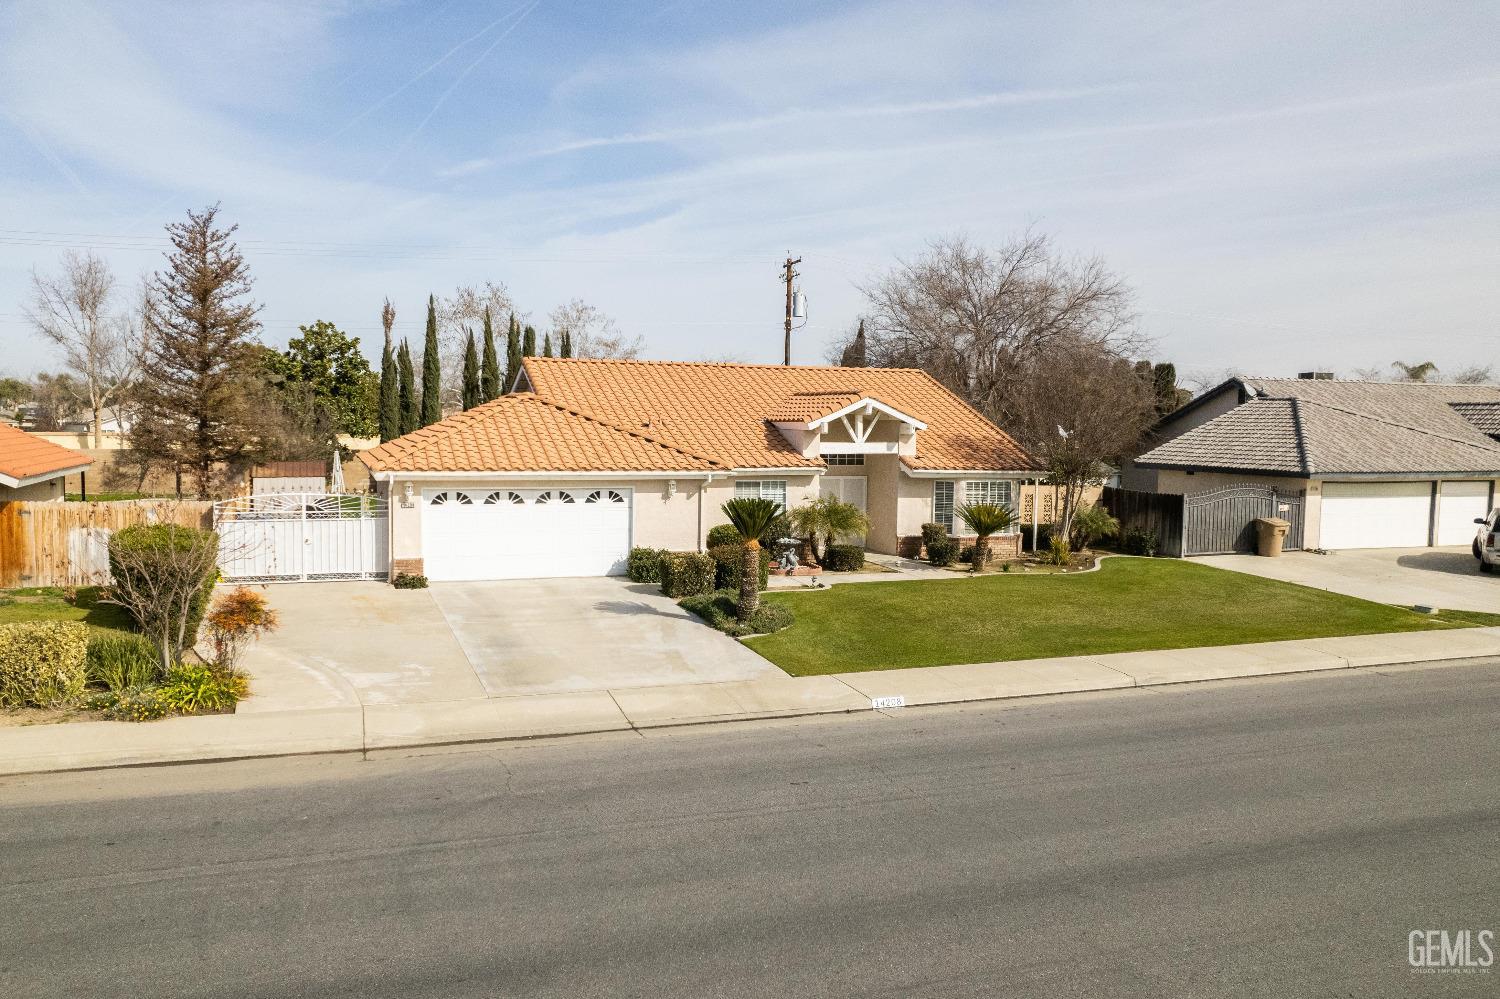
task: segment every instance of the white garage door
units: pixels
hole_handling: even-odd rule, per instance
[[[1441,484],[1437,545],[1469,545],[1473,540],[1478,529],[1474,521],[1486,517],[1489,512],[1490,482],[1485,481],[1448,481]]]
[[[622,488],[566,488],[542,489],[461,489],[423,491],[422,536],[425,574],[435,580],[472,580],[611,575],[624,573],[631,539],[631,490]]]
[[[1355,483],[1325,483],[1323,487],[1320,546],[1326,550],[1395,547],[1422,547],[1428,545],[1431,487],[1430,482],[1359,482]]]

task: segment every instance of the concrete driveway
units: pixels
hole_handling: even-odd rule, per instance
[[[1383,603],[1409,606],[1418,604],[1451,609],[1500,612],[1500,576],[1481,574],[1469,547],[1344,550],[1322,555],[1305,552],[1289,552],[1276,559],[1239,554],[1201,557],[1194,560],[1206,564],[1313,587]]]
[[[700,623],[655,588],[609,577],[498,582],[436,583],[429,589],[400,591],[379,582],[347,582],[269,585],[264,589],[280,618],[280,628],[253,645],[242,663],[255,679],[256,695],[242,704],[240,711],[264,711],[360,704],[409,704],[502,696],[749,679],[782,672],[743,646]]]

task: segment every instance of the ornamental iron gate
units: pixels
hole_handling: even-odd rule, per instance
[[[1304,513],[1304,491],[1281,491],[1270,487],[1242,484],[1184,496],[1184,555],[1200,555],[1256,551],[1256,533],[1254,522],[1257,518],[1278,517],[1291,524],[1283,544],[1284,549],[1300,549],[1303,545]]]
[[[220,539],[220,570],[226,581],[250,582],[385,579],[389,568],[388,506],[385,500],[366,494],[289,493],[246,496],[214,503],[214,523]]]

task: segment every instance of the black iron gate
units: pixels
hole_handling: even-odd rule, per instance
[[[1254,551],[1256,546],[1255,519],[1265,517],[1278,517],[1289,522],[1290,526],[1283,548],[1300,549],[1303,544],[1305,498],[1302,490],[1279,490],[1265,486],[1243,485],[1222,488],[1184,496],[1184,555],[1196,555]]]

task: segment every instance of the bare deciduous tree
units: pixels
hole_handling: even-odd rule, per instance
[[[1472,365],[1459,370],[1447,379],[1457,384],[1494,384],[1497,378],[1491,365]]]
[[[135,372],[138,354],[138,330],[128,313],[111,313],[116,279],[105,262],[92,252],[78,253],[70,250],[64,254],[60,275],[47,276],[32,271],[33,301],[26,311],[27,318],[42,335],[60,349],[67,365],[82,387],[83,400],[90,409],[93,447],[101,448],[103,412],[119,396]]]
[[[619,330],[614,320],[595,307],[576,298],[568,303],[553,309],[549,316],[554,341],[561,343],[564,332],[571,338],[572,356],[578,358],[595,358],[636,359],[644,348],[643,337],[629,338]]]
[[[456,287],[451,296],[437,298],[435,304],[438,332],[443,406],[444,410],[458,408],[461,400],[462,368],[468,329],[482,330],[486,308],[492,317],[509,316],[515,309],[512,297],[504,283],[486,282],[481,286],[467,285]]]
[[[1142,376],[1133,365],[1102,344],[1085,341],[1054,341],[1023,378],[1012,387],[1007,403],[1010,429],[1024,447],[1050,471],[1053,482],[1066,488],[1060,521],[1062,536],[1071,537],[1073,519],[1085,487],[1104,478],[1105,465],[1131,455],[1156,417],[1156,394],[1151,380]]]
[[[1006,402],[1016,386],[1055,342],[1103,346],[1122,356],[1143,353],[1146,341],[1137,333],[1129,288],[1098,259],[1068,261],[1058,258],[1045,235],[1029,232],[995,251],[986,250],[957,235],[937,240],[916,260],[906,261],[862,289],[869,302],[866,326],[868,365],[883,367],[921,367],[1003,426],[1009,421]],[[835,345],[839,354],[853,339]]]

